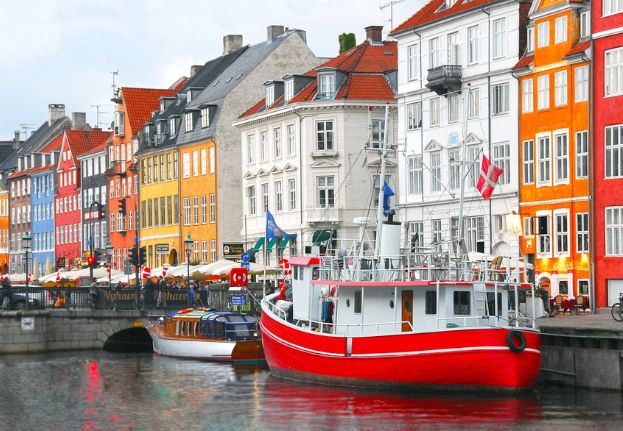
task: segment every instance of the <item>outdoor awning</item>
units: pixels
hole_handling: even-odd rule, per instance
[[[252,256],[258,252],[262,247],[263,246],[265,241],[265,237],[260,237],[254,246],[247,251],[247,253],[251,256]]]
[[[282,239],[278,246],[278,249],[282,250],[286,248],[290,240],[291,239],[296,237],[296,235],[286,235],[285,238]]]
[[[313,245],[317,245],[315,246],[321,245],[331,238],[331,231],[321,230],[316,230],[318,231],[314,231],[312,238]]]
[[[268,252],[270,252],[277,242],[279,238],[275,237],[268,242],[266,250]]]

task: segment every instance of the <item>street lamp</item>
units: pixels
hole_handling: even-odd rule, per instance
[[[186,286],[187,292],[187,298],[188,304],[190,307],[190,295],[189,297],[190,289],[190,257],[192,249],[192,246],[193,242],[190,236],[190,233],[188,233],[187,238],[184,240],[186,257],[187,267],[187,282]]]
[[[107,256],[108,256],[108,262],[109,282],[109,289],[111,286],[112,264],[112,257],[114,253],[114,248],[110,242],[111,241],[108,241],[105,247]]]
[[[24,242],[25,264],[26,281],[26,285],[27,289],[29,287],[29,283],[28,276],[29,272],[28,255],[30,248],[31,237],[30,232],[27,231],[23,233],[22,240]]]

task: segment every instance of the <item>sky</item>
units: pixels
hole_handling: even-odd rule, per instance
[[[117,86],[167,88],[181,76],[188,76],[191,65],[203,63],[222,54],[222,37],[228,34],[243,34],[243,44],[254,44],[266,40],[266,27],[271,24],[306,30],[308,45],[318,57],[335,57],[338,53],[338,35],[344,32],[354,32],[358,44],[365,39],[365,27],[369,25],[384,25],[384,36],[390,25],[390,7],[380,8],[391,0],[95,0],[0,0],[0,93],[4,99],[0,103],[0,140],[12,140],[15,130],[22,130],[22,140],[29,131],[47,121],[48,103],[65,103],[66,114],[86,111],[88,123],[95,127],[99,105],[99,126],[107,130],[112,120],[112,72],[116,71]],[[427,0],[398,0],[393,6],[394,27],[417,11]]]

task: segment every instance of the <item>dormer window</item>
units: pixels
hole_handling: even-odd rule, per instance
[[[580,37],[582,38],[586,38],[591,35],[590,34],[591,30],[590,29],[590,11],[585,11],[580,13]]]
[[[527,51],[530,52],[534,52],[534,27],[531,27],[527,29]]]
[[[332,100],[335,95],[335,73],[327,73],[325,74],[320,74],[318,78],[319,82],[319,93],[320,99],[327,100]]]
[[[267,107],[271,106],[274,102],[274,85],[269,85],[267,86],[266,87],[266,107]]]
[[[290,79],[286,81],[285,80],[284,86],[285,84],[285,93],[284,97],[286,103],[287,102],[294,97],[294,79]]]
[[[170,120],[169,118],[169,132],[170,136],[172,136],[176,135],[176,120],[175,118],[171,118]]]
[[[115,111],[114,131],[115,135],[119,136],[123,136],[124,134],[124,112],[120,111]]]
[[[206,128],[210,126],[209,112],[209,108],[206,107],[201,109],[201,126],[202,128]]]
[[[191,112],[187,112],[184,117],[185,123],[185,132],[191,132],[193,129],[193,113]]]
[[[189,89],[187,92],[187,103],[190,103],[192,100],[192,90]]]
[[[160,110],[161,112],[165,110],[165,104],[164,100],[160,100]]]

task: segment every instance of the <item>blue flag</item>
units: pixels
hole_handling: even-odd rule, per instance
[[[385,179],[383,187],[383,210],[385,216],[389,215],[390,207],[389,198],[395,195],[394,191],[393,191]]]
[[[286,235],[276,223],[272,214],[267,209],[266,214],[266,239],[280,238],[284,238]]]

